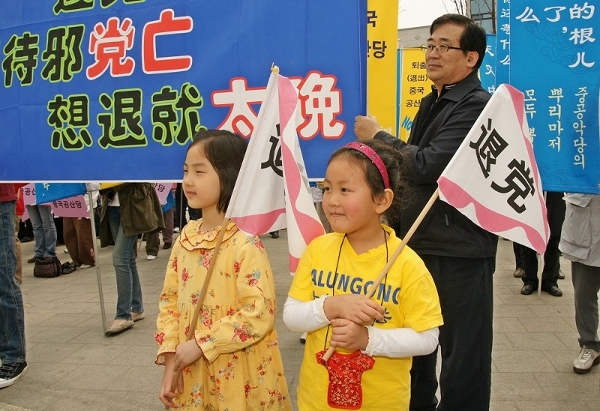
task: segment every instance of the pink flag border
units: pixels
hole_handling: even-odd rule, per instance
[[[538,253],[543,254],[546,247],[546,240],[539,235],[537,230],[528,225],[524,225],[520,222],[504,215],[490,210],[477,201],[463,189],[452,181],[444,177],[440,177],[438,184],[440,191],[448,190],[457,193],[452,196],[453,206],[458,209],[464,208],[470,204],[474,205],[477,220],[481,227],[491,232],[501,232],[513,228],[522,228],[534,248]]]
[[[324,229],[320,221],[300,211],[296,206],[302,186],[301,185],[303,180],[298,167],[284,167],[286,173],[293,173],[292,176],[285,176],[285,180],[288,194],[295,221],[300,229],[299,231],[305,244],[307,244],[318,235],[324,234]],[[277,79],[278,89],[280,121],[282,159],[284,164],[295,164],[294,147],[290,147],[285,140],[284,133],[290,122],[295,111],[297,103],[297,97],[296,90],[288,78],[278,75]],[[290,253],[289,258],[290,272],[295,273],[297,267],[299,262],[300,256],[295,256]]]

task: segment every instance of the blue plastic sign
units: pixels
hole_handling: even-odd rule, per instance
[[[557,192],[600,193],[600,151],[599,128],[600,58],[600,11],[592,3],[569,0],[551,4],[528,0],[512,0],[510,14],[511,18],[510,77],[511,84],[525,94],[525,108],[544,190]]]

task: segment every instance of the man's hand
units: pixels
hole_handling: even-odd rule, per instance
[[[374,116],[359,116],[361,115],[355,117],[354,132],[359,141],[363,141],[372,139],[376,136],[374,135],[382,129]]]

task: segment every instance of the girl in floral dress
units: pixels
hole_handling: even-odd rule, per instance
[[[159,346],[156,363],[165,367],[159,399],[166,407],[195,410],[291,410],[275,326],[276,301],[272,269],[265,249],[259,237],[248,237],[230,220],[223,226],[225,214],[246,149],[246,140],[227,131],[210,130],[198,133],[188,149],[184,165],[183,189],[190,207],[202,210],[202,219],[190,221],[183,229],[173,246],[160,299],[155,338]],[[195,329],[195,337],[187,341],[186,337],[210,263],[217,258],[213,272]],[[226,230],[217,256],[214,252],[219,230]],[[180,373],[175,392],[171,389],[173,380]]]

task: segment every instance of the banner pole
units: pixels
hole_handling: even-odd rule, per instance
[[[107,328],[104,300],[101,276],[100,261],[98,251],[97,240],[97,236],[95,224],[95,217],[94,212],[95,208],[93,203],[93,199],[92,190],[87,192],[89,203],[89,207],[88,211],[92,228],[92,232],[93,248],[97,280],[99,297],[100,306],[102,319],[103,333]]]

